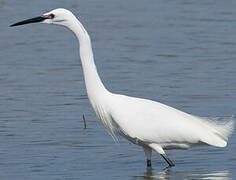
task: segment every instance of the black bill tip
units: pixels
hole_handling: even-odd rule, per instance
[[[47,17],[41,16],[33,18],[18,22],[14,24],[10,25],[10,27],[22,25],[31,23],[35,23],[45,21],[43,20],[47,19]]]

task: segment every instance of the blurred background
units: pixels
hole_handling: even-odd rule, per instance
[[[155,100],[194,115],[218,119],[220,121],[233,117],[236,113],[236,5],[236,1],[202,0],[197,1],[187,0],[174,1],[158,0],[132,0],[126,1],[104,0],[70,0],[66,1],[32,0],[0,0],[0,153],[0,178],[5,180],[12,179],[121,179],[235,179],[236,155],[236,138],[235,133],[229,140],[229,145],[225,148],[199,147],[184,151],[167,151],[168,155],[177,165],[170,171],[162,171],[166,164],[159,156],[153,153],[153,171],[146,170],[146,161],[142,149],[122,139],[116,144],[104,129],[92,109],[87,98],[80,61],[77,41],[70,31],[62,27],[40,24],[34,24],[10,28],[9,25],[22,20],[38,16],[55,8],[61,7],[71,10],[80,20],[91,36],[95,59],[98,71],[106,87],[113,92]],[[83,129],[83,113],[87,122],[87,129]]]

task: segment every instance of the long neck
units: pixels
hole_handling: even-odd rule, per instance
[[[69,28],[73,31],[77,38],[79,42],[80,48],[80,57],[82,65],[87,92],[89,98],[93,105],[93,100],[95,100],[94,98],[98,97],[107,93],[109,93],[108,92],[104,86],[97,72],[97,70],[96,66],[94,62],[93,54],[91,44],[90,38],[87,32],[84,28],[82,24],[74,17],[74,22],[70,24]]]

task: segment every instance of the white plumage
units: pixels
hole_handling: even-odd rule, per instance
[[[166,149],[181,148],[187,148],[194,144],[200,144],[205,143],[210,145],[222,147],[226,146],[227,142],[227,137],[232,131],[232,121],[225,125],[218,125],[212,121],[207,121],[180,111],[160,103],[149,100],[129,97],[128,96],[116,95],[112,94],[110,100],[108,104],[113,101],[112,106],[107,105],[109,110],[108,111],[114,120],[119,126],[120,130],[132,138],[136,138],[146,143],[158,143],[162,147]]]
[[[143,147],[147,160],[147,165],[151,167],[151,153],[153,149],[164,158],[170,166],[174,166],[174,164],[166,155],[164,151],[166,149],[187,149],[192,146],[205,144],[220,147],[225,147],[227,144],[228,137],[232,134],[234,123],[233,119],[226,122],[219,123],[191,115],[178,110],[160,103],[145,99],[110,93],[103,85],[97,72],[93,57],[93,54],[89,35],[77,18],[69,11],[64,9],[56,9],[39,17],[17,23],[12,25],[13,26],[36,22],[52,24],[62,25],[70,29],[77,36],[80,46],[80,57],[82,64],[87,92],[90,101],[97,115],[104,125],[111,133],[113,135],[120,135],[126,138],[132,142]]]

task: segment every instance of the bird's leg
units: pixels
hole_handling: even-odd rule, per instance
[[[147,167],[151,167],[151,159],[152,149],[150,147],[146,146],[144,147],[143,145],[143,150],[144,148],[145,155],[147,159]]]
[[[151,160],[147,159],[147,167],[151,167]]]
[[[153,148],[153,149],[163,157],[168,164],[170,166],[167,168],[172,167],[176,165],[168,158],[163,149],[159,144],[152,143],[148,145],[150,146],[149,147]]]
[[[168,158],[166,154],[160,154],[165,160],[168,164],[170,168],[171,167],[175,166],[176,165],[172,162],[174,161],[172,161]]]

